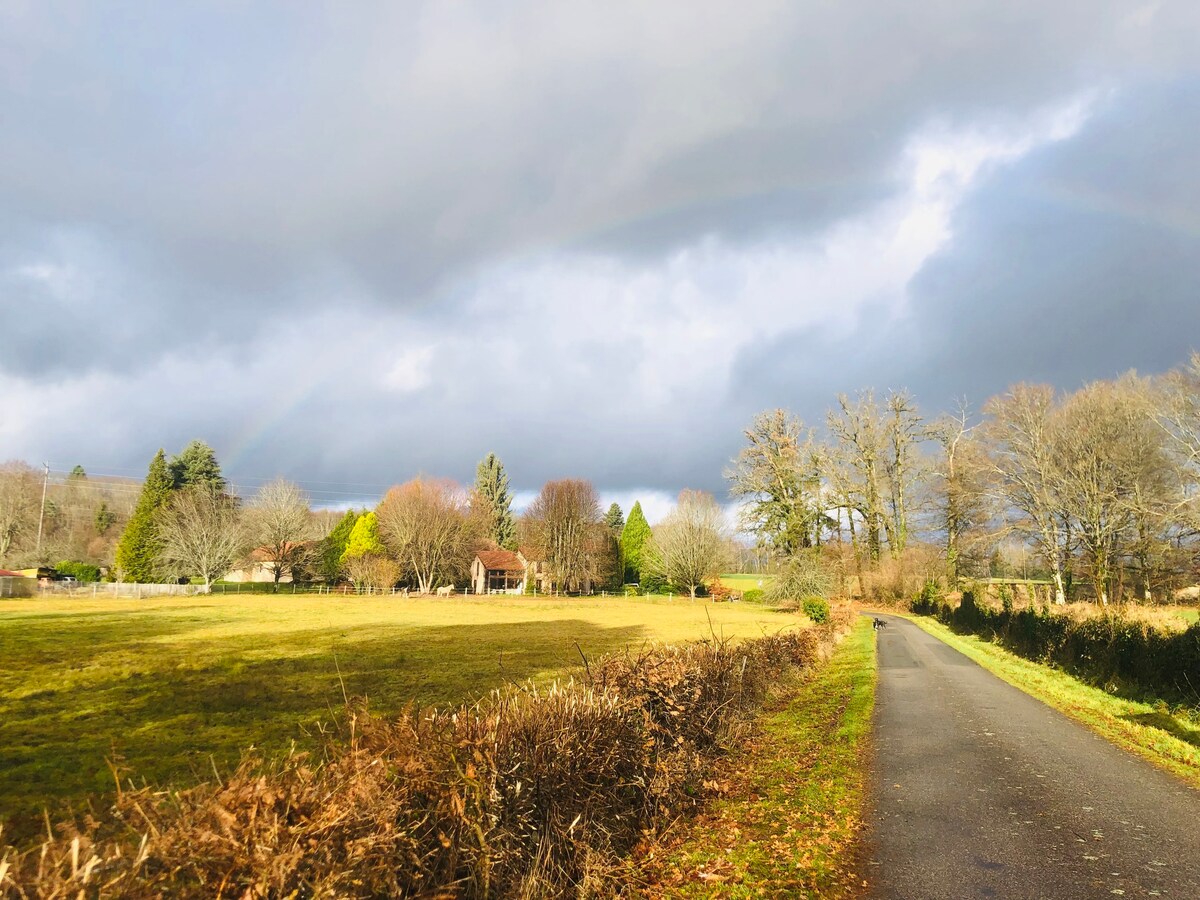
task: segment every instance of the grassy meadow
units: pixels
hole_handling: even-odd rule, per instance
[[[720,580],[723,585],[735,591],[744,592],[759,589],[765,589],[775,577],[771,575],[737,573],[735,574],[724,574],[720,576]]]
[[[113,789],[108,760],[117,759],[150,783],[187,783],[228,769],[251,744],[270,754],[291,744],[316,744],[315,729],[344,705],[343,696],[366,696],[376,712],[397,711],[407,703],[450,704],[474,698],[508,682],[543,681],[577,672],[581,665],[576,643],[590,657],[656,642],[679,642],[706,638],[712,631],[731,637],[750,637],[799,625],[802,620],[751,604],[718,604],[660,599],[416,599],[300,596],[222,598],[214,596],[149,600],[91,600],[45,599],[0,601],[0,821],[25,831],[43,808]]]

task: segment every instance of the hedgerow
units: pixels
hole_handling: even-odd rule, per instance
[[[524,896],[595,896],[613,892],[605,874],[637,841],[680,813],[698,791],[707,763],[737,721],[759,706],[784,671],[816,664],[849,623],[843,612],[829,625],[737,644],[721,640],[614,656],[589,664],[581,681],[499,691],[475,705],[444,711],[410,708],[393,720],[376,717],[362,703],[350,705],[336,739],[318,756],[297,752],[273,763],[248,754],[233,776],[178,792],[124,787],[107,810],[58,827],[40,846],[8,850],[0,858],[0,897],[100,896],[129,898],[234,896],[243,898],[425,896],[476,898]]]
[[[1081,619],[1054,612],[1047,607],[1014,609],[1006,603],[999,610],[977,603],[973,592],[968,590],[957,607],[935,596],[923,594],[911,606],[915,613],[933,616],[956,631],[976,634],[997,642],[1018,655],[1034,661],[1054,665],[1091,684],[1129,694],[1143,695],[1200,707],[1200,622],[1183,631],[1166,631],[1121,615],[1119,611]]]

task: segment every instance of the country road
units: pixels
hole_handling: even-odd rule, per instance
[[[1117,748],[1003,681],[909,622],[886,616],[888,625],[877,633],[879,670],[873,770],[874,796],[864,870],[873,898],[901,899],[1167,897],[1189,900],[1200,898],[1200,793]]]

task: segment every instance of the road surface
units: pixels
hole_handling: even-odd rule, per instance
[[[988,898],[1067,898],[1156,897],[1200,899],[1200,793],[1120,749],[1001,680],[908,621],[883,616],[889,624],[877,632],[879,679],[875,717],[874,794],[865,873],[874,899],[901,900]]]

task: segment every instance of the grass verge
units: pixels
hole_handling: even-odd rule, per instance
[[[1019,657],[999,646],[976,636],[960,635],[930,617],[913,616],[914,623],[1009,683],[1081,723],[1115,744],[1182,778],[1200,789],[1200,729],[1186,718],[1172,713],[1165,703],[1151,703],[1125,699],[1088,685],[1061,671]]]
[[[683,898],[838,897],[852,894],[862,883],[855,869],[855,853],[862,826],[868,767],[864,758],[870,732],[876,680],[875,641],[868,620],[859,621],[828,662],[803,678],[779,705],[764,716],[737,753],[733,754],[706,786],[718,796],[698,816],[679,822],[674,830],[638,857],[635,894]]]

